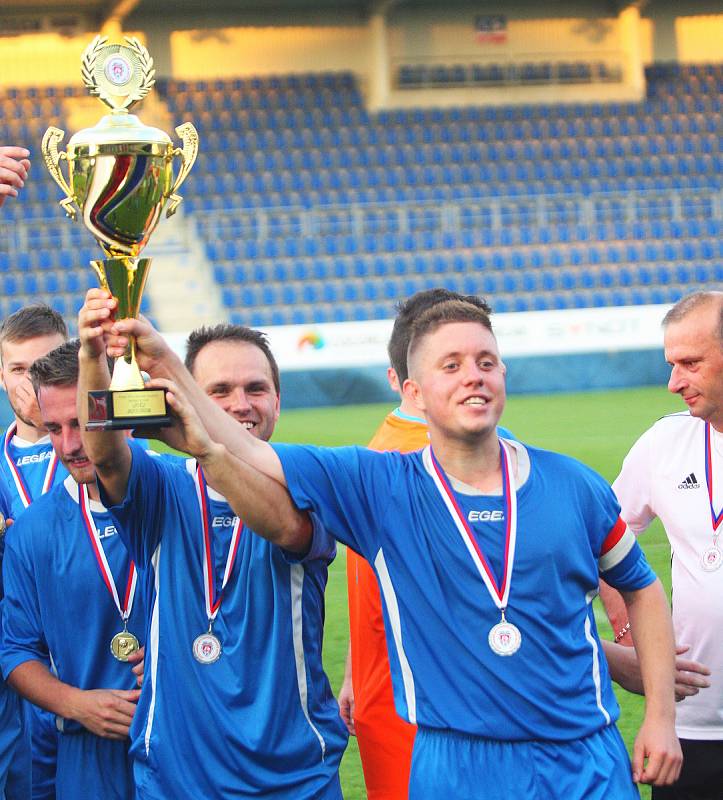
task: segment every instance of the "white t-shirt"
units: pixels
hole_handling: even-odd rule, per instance
[[[681,738],[704,740],[723,740],[723,567],[707,572],[702,565],[703,553],[715,544],[706,472],[705,422],[684,412],[663,417],[643,434],[630,451],[613,486],[621,504],[623,518],[634,532],[641,533],[657,515],[663,523],[672,548],[672,595],[673,619],[677,643],[692,646],[686,656],[706,664],[711,670],[711,686],[677,704],[676,730]],[[714,508],[717,516],[723,506],[723,434],[710,427],[710,441]],[[721,536],[718,546],[723,551],[723,523],[716,530]]]

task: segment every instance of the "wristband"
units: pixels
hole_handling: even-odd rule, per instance
[[[623,639],[630,631],[631,627],[629,620],[622,629],[616,634],[614,638],[614,642],[617,643]]]

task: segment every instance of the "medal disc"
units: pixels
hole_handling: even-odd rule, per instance
[[[127,662],[129,656],[140,648],[138,639],[131,633],[125,630],[116,634],[112,639],[110,645],[111,652],[116,659],[123,662]]]
[[[488,639],[489,645],[493,652],[501,656],[509,656],[515,653],[520,647],[522,638],[519,629],[513,624],[506,621],[502,621],[491,628],[489,632]]]
[[[720,568],[723,563],[723,553],[717,546],[713,546],[704,551],[701,561],[702,566],[705,571],[714,571]]]
[[[193,643],[193,654],[195,659],[202,664],[211,664],[217,661],[221,655],[222,649],[220,641],[213,633],[208,632],[196,637]]]

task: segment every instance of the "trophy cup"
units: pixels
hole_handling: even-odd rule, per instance
[[[185,123],[175,129],[184,146],[176,149],[165,131],[143,125],[128,109],[147,95],[155,82],[153,61],[145,47],[135,38],[126,37],[124,45],[107,43],[107,37],[97,36],[82,55],[82,78],[91,95],[95,95],[112,110],[93,127],[82,130],[72,136],[64,153],[57,149],[65,134],[57,127],[49,127],[43,138],[42,151],[46,166],[65,196],[59,203],[73,221],[79,208],[85,226],[93,234],[107,258],[90,262],[101,284],[118,300],[116,318],[137,317],[151,259],[138,257],[157,225],[167,200],[166,216],[170,218],[182,200],[176,193],[194,164],[198,149],[198,135],[192,123]],[[164,390],[147,390],[135,356],[135,341],[131,340],[124,355],[116,359],[109,391],[90,391],[88,429],[135,429],[163,427],[170,424]],[[173,161],[178,155],[181,166],[174,180]],[[60,161],[68,161],[67,182],[60,168]]]

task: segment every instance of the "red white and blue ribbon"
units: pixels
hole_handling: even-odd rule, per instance
[[[517,530],[517,495],[512,474],[510,457],[506,445],[500,440],[500,453],[502,473],[503,503],[505,510],[506,527],[502,579],[499,585],[488,561],[481,549],[474,534],[468,524],[464,514],[458,504],[444,471],[437,460],[431,447],[430,452],[433,469],[432,476],[436,486],[493,601],[499,610],[503,612],[507,606],[510,590],[515,553]]]
[[[222,584],[217,596],[215,592],[215,586],[211,540],[212,524],[210,516],[210,504],[205,476],[201,467],[197,465],[194,477],[201,517],[204,541],[203,554],[203,568],[206,611],[210,626],[215,620],[223,599],[223,593],[230,577],[237,554],[242,526],[242,522],[239,517],[235,516]]]
[[[131,614],[137,583],[137,572],[134,562],[130,561],[127,581],[122,606],[112,573],[108,563],[98,531],[94,523],[86,484],[78,485],[79,493],[79,503],[81,514],[101,575],[106,586],[113,599],[124,626]]]
[[[710,506],[711,516],[713,530],[715,533],[723,520],[723,507],[720,512],[716,513],[714,505],[712,453],[711,440],[711,427],[709,422],[705,422],[705,474]]]
[[[13,422],[6,431],[4,438],[4,455],[11,472],[16,488],[24,507],[26,508],[32,503],[33,498],[22,476],[21,470],[17,467],[9,451],[9,445],[17,430],[17,423]],[[53,448],[51,452],[42,487],[41,494],[47,493],[52,487],[56,473],[58,464],[58,456]]]

